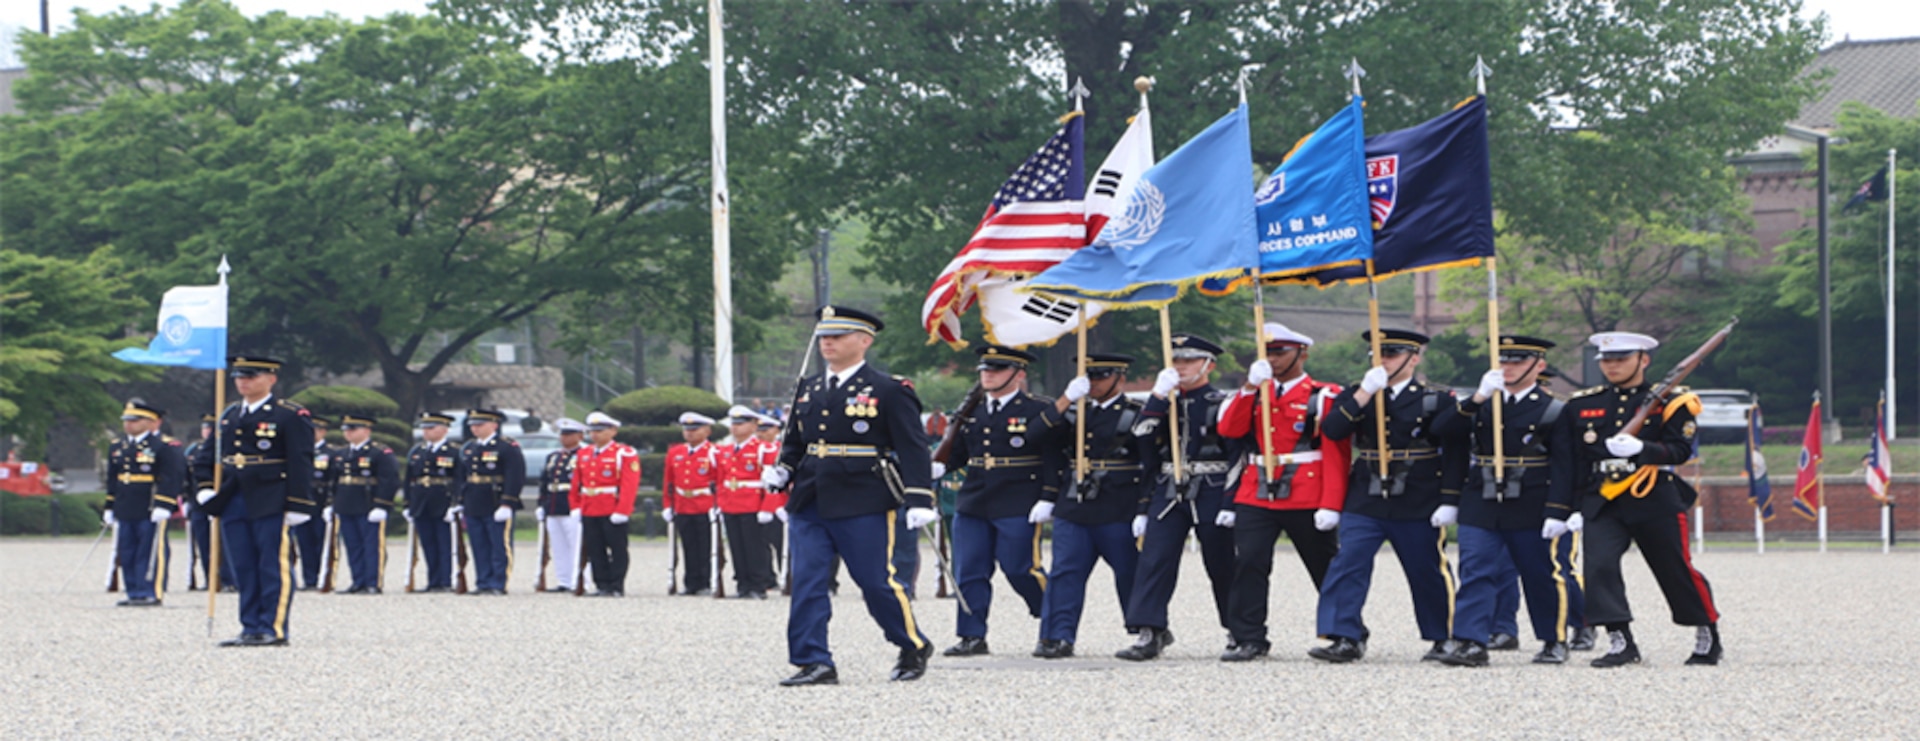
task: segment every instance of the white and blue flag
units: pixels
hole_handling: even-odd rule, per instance
[[[114,357],[127,362],[151,365],[180,366],[203,369],[220,369],[226,366],[228,285],[223,284],[207,286],[176,286],[165,293],[160,306],[157,334],[146,349],[128,348],[114,353]]]

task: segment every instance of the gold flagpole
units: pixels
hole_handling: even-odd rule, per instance
[[[221,538],[221,528],[220,517],[209,514],[210,532],[208,562],[208,602],[206,628],[208,637],[212,635],[213,623],[217,608],[217,596],[220,590]],[[216,496],[220,490],[223,472],[221,445],[223,434],[223,417],[225,406],[225,367],[216,371],[216,420],[213,433],[214,456],[212,486]]]
[[[1274,390],[1277,380],[1272,383],[1263,383],[1259,389],[1259,413],[1261,441],[1261,463],[1265,482],[1272,482],[1278,474],[1277,456],[1273,450],[1272,427],[1272,410]],[[1256,359],[1264,359],[1266,342],[1271,338],[1266,337],[1264,314],[1263,282],[1256,269],[1253,276],[1255,291],[1254,320],[1256,331]]]
[[[1488,278],[1488,336],[1491,370],[1499,371],[1501,367],[1499,353],[1500,342],[1496,258],[1488,256],[1485,260]],[[1504,390],[1491,400],[1493,428],[1493,458],[1494,481],[1497,487],[1504,480],[1504,431],[1503,422]]]
[[[1090,467],[1086,457],[1086,395],[1076,401],[1076,432],[1075,447],[1076,463],[1075,467],[1076,485],[1087,477]],[[1077,331],[1077,377],[1087,377],[1087,316],[1084,301],[1079,307],[1080,321]]]
[[[1173,471],[1171,480],[1176,484],[1183,484],[1186,478],[1184,470],[1178,411],[1178,401],[1180,390],[1177,385],[1169,397],[1168,420]],[[1162,350],[1167,367],[1173,367],[1174,360],[1172,352],[1169,311],[1166,306],[1160,306],[1159,317]]]
[[[1381,332],[1374,261],[1370,258],[1364,262],[1369,291],[1369,302],[1370,342],[1373,361],[1376,367],[1383,367]],[[1374,395],[1379,476],[1384,486],[1388,478],[1389,458],[1386,425],[1386,395],[1392,389],[1390,385]]]

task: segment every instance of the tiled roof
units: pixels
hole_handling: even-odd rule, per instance
[[[1829,68],[1833,73],[1824,83],[1827,92],[1803,108],[1795,123],[1808,128],[1830,130],[1837,126],[1837,116],[1844,102],[1856,101],[1897,117],[1908,118],[1920,115],[1920,37],[1869,41],[1843,41],[1821,52],[1809,68],[1810,72]]]

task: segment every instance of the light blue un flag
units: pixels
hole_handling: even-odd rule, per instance
[[[1252,162],[1247,107],[1243,104],[1148,170],[1128,198],[1126,212],[1105,224],[1096,241],[1030,280],[1030,288],[1070,297],[1104,302],[1117,309],[1165,305],[1178,298],[1185,287],[1208,278],[1231,278],[1253,267],[1256,251],[1253,196],[1247,184]]]
[[[151,365],[181,366],[203,369],[220,369],[226,366],[228,286],[222,284],[210,286],[178,286],[166,291],[160,306],[157,333],[147,349],[127,348],[114,353],[114,357],[128,362]]]

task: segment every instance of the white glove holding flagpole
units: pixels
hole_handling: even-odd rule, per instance
[[[196,494],[196,499],[198,503],[204,505],[215,497],[214,489],[208,488],[199,490]]]
[[[1132,534],[1134,538],[1143,538],[1148,525],[1148,518],[1145,514],[1135,515],[1132,521]]]
[[[1376,394],[1387,387],[1391,376],[1383,366],[1374,366],[1365,373],[1360,383],[1360,390],[1369,394]]]
[[[1481,402],[1495,398],[1503,391],[1505,384],[1504,374],[1502,370],[1492,369],[1483,374],[1480,381],[1474,397]]]
[[[1053,518],[1054,503],[1044,500],[1036,502],[1031,509],[1028,517],[1030,524],[1042,524],[1051,521]]]
[[[1577,533],[1582,531],[1584,526],[1584,519],[1582,514],[1576,512],[1569,517],[1566,522],[1569,531]]]
[[[1263,358],[1252,363],[1249,367],[1248,371],[1247,384],[1256,388],[1272,380],[1273,374],[1271,363]]]
[[[1076,402],[1088,395],[1090,391],[1090,380],[1085,376],[1079,376],[1070,381],[1063,394],[1067,402]]]
[[[1180,375],[1178,370],[1170,367],[1159,371],[1152,389],[1152,394],[1157,397],[1167,398],[1180,382]]]

